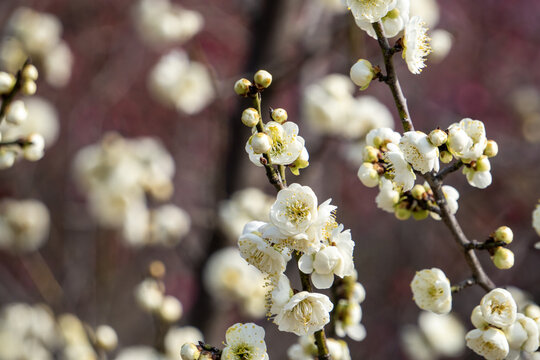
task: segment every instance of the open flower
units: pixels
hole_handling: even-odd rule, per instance
[[[350,9],[355,19],[359,19],[373,23],[378,21],[382,18],[391,10],[396,7],[397,1],[395,0],[347,0],[347,5]]]
[[[304,335],[309,335],[323,328],[330,320],[329,312],[333,309],[333,304],[326,295],[302,291],[292,296],[284,306],[274,319],[274,321],[278,326],[280,331],[292,332],[299,336]]]
[[[397,144],[400,142],[401,134],[397,132],[390,128],[378,128],[376,129],[372,129],[366,136],[366,145],[372,146],[376,148],[380,149],[390,143]]]
[[[427,35],[427,29],[424,23],[420,17],[414,16],[409,21],[405,27],[403,45],[403,56],[410,72],[414,74],[419,74],[425,66],[425,57],[431,52],[431,48],[429,44],[430,39]]]
[[[480,303],[482,314],[487,323],[494,326],[501,327],[509,326],[514,323],[516,319],[517,307],[516,303],[509,291],[499,288],[498,288],[491,291],[483,297]]]
[[[298,126],[294,123],[289,121],[283,124],[273,121],[269,121],[265,126],[264,132],[271,138],[271,147],[268,154],[273,164],[282,165],[288,165],[293,163],[300,155],[305,143],[304,139],[298,135]],[[258,166],[262,166],[260,159],[261,155],[255,153],[249,141],[246,145],[245,149],[249,156],[251,162]]]
[[[411,284],[411,288],[413,292],[413,298],[418,307],[424,310],[431,311],[438,314],[446,314],[450,312],[452,304],[451,290],[450,283],[443,271],[437,268],[430,269],[427,269],[417,272]]]
[[[400,193],[394,189],[394,184],[392,181],[385,178],[381,178],[380,189],[379,194],[377,195],[375,200],[378,207],[379,208],[387,212],[394,213],[394,206],[398,203],[399,199]]]
[[[426,134],[419,131],[409,131],[404,133],[399,143],[399,148],[403,153],[405,158],[412,166],[415,170],[419,171],[423,174],[433,170],[438,171],[439,167],[438,156],[438,149],[430,143]]]
[[[523,350],[530,353],[535,351],[539,346],[539,330],[537,325],[534,320],[518,312],[515,323],[504,329],[506,337],[509,343],[510,349],[517,351]]]
[[[222,353],[221,358],[225,360],[242,360],[246,359],[255,360],[267,360],[268,358],[266,344],[264,340],[265,332],[263,328],[252,323],[243,324],[237,323],[229,328],[226,332],[226,345]]]
[[[391,38],[397,35],[405,26],[409,19],[409,14],[410,0],[397,0],[395,8],[386,13],[386,14],[381,20],[382,25],[385,37]],[[362,17],[357,17],[355,20],[356,24],[370,36],[376,39],[377,37],[371,22]]]
[[[311,188],[294,183],[287,188],[279,191],[276,201],[272,206],[270,210],[270,222],[274,225],[285,235],[296,235],[305,231],[317,218],[317,197]]]
[[[487,145],[487,139],[484,125],[482,121],[466,118],[457,123],[452,124],[448,129],[449,137],[448,135],[447,146],[449,151],[456,157],[466,160],[466,162],[479,159]]]
[[[499,329],[490,327],[484,330],[475,329],[467,333],[466,338],[467,346],[479,355],[483,356],[486,360],[502,360],[509,354],[509,345],[503,332]]]
[[[413,188],[416,177],[411,167],[407,161],[406,161],[403,153],[398,146],[392,143],[387,144],[388,152],[384,153],[385,161],[391,165],[391,175],[393,175],[393,181],[399,186],[403,186],[402,191],[407,191]]]

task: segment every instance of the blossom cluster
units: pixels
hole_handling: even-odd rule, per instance
[[[0,169],[12,167],[16,160],[23,157],[27,160],[32,161],[36,161],[44,157],[45,140],[42,134],[35,131],[28,132],[24,130],[24,124],[28,118],[28,110],[23,100],[12,100],[15,95],[20,91],[23,95],[31,95],[35,94],[37,87],[35,82],[38,77],[38,73],[37,69],[34,65],[25,63],[15,76],[8,72],[0,71],[0,94],[3,100],[1,117],[0,138],[4,141],[0,143]],[[5,132],[7,136],[1,137]],[[32,127],[31,125],[25,128]]]
[[[389,128],[381,128],[370,131],[366,137],[366,144],[363,150],[363,163],[360,167],[357,174],[364,185],[370,187],[379,186],[380,192],[376,199],[378,207],[388,212],[392,212],[400,219],[406,219],[413,215],[415,219],[422,219],[431,214],[435,219],[439,219],[438,208],[429,185],[415,185],[416,174],[437,173],[440,167],[440,162],[449,163],[456,159],[452,166],[463,167],[463,173],[472,187],[485,188],[491,184],[491,178],[489,157],[495,156],[498,151],[497,144],[492,140],[487,140],[484,126],[481,121],[467,118],[453,124],[445,131],[437,129],[427,134],[420,131],[408,131],[402,135]],[[455,213],[458,208],[459,193],[452,186],[442,186],[451,213]]]
[[[471,316],[471,321],[475,328],[466,334],[467,346],[480,355],[489,360],[508,359],[521,359],[521,352],[532,353],[538,350],[539,346],[540,316],[540,307],[533,305],[527,306],[525,313],[519,313],[516,302],[509,291],[497,287],[482,298],[480,304],[473,309]]]
[[[297,343],[292,345],[287,352],[288,360],[311,360],[317,357],[318,353],[315,345],[313,336],[300,336]],[[334,360],[351,360],[351,357],[349,349],[345,341],[327,338],[327,345],[330,356]]]
[[[107,325],[101,325],[93,328],[83,322],[73,314],[67,313],[55,316],[50,308],[43,304],[30,305],[23,303],[11,303],[2,307],[0,315],[0,359],[52,359],[56,354],[67,360],[94,359],[98,358],[98,353],[109,352],[116,348],[118,341],[117,335],[114,329]]]
[[[20,69],[29,57],[41,66],[46,82],[56,87],[62,87],[66,85],[71,76],[73,57],[72,53],[67,43],[61,39],[62,31],[62,25],[57,17],[51,14],[41,12],[25,7],[19,7],[13,13],[8,21],[5,35],[0,44],[0,61],[5,69],[13,73]]]
[[[173,204],[167,204],[151,209],[147,205],[146,195],[160,201],[169,200],[173,191],[172,178],[175,168],[174,162],[171,156],[158,140],[146,137],[131,139],[126,139],[117,134],[111,133],[105,135],[101,142],[84,147],[76,154],[73,166],[75,178],[81,190],[87,195],[89,210],[101,226],[121,230],[128,244],[135,246],[158,244],[165,245],[176,245],[190,230],[190,217],[185,211]]]

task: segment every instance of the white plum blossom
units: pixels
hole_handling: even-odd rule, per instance
[[[462,171],[466,176],[467,181],[471,186],[483,189],[490,185],[492,181],[492,176],[490,172],[491,168],[490,161],[486,156],[481,156],[477,161],[475,167],[465,166]]]
[[[417,272],[411,283],[411,287],[413,294],[413,299],[419,308],[439,314],[446,314],[450,312],[452,304],[451,288],[450,283],[443,271],[437,268],[430,269],[427,269]]]
[[[443,185],[442,190],[446,200],[449,210],[451,214],[455,214],[459,207],[458,201],[459,197],[459,193],[454,187],[447,185]],[[437,220],[441,219],[439,215],[433,212],[430,212],[431,217]],[[430,189],[429,183],[425,182],[423,186],[427,188],[425,189]]]
[[[427,35],[427,29],[424,23],[420,17],[414,16],[409,21],[405,27],[403,43],[403,57],[407,65],[410,72],[414,74],[419,74],[425,66],[425,58],[431,51],[429,43],[430,39]]]
[[[294,162],[300,155],[304,147],[305,142],[303,138],[298,135],[298,126],[292,122],[287,122],[282,125],[274,121],[270,121],[264,125],[264,132],[271,140],[271,147],[268,154],[272,163],[279,165],[288,165]],[[260,161],[261,155],[255,152],[249,140],[246,144],[245,149],[249,156],[251,162],[258,166],[263,166]]]
[[[484,296],[480,302],[480,306],[482,314],[487,323],[494,326],[502,328],[510,325],[514,323],[516,319],[517,309],[516,303],[509,291],[500,288],[496,288]]]
[[[394,182],[383,177],[381,179],[379,190],[379,194],[377,195],[375,200],[378,207],[379,208],[387,212],[394,213],[394,207],[399,201],[400,193],[394,187]]]
[[[250,264],[256,267],[260,271],[272,275],[280,274],[284,272],[288,261],[292,257],[285,251],[280,251],[274,246],[266,240],[262,238],[259,229],[266,224],[256,221],[254,221],[247,224],[242,235],[240,237],[238,241],[238,247],[243,258]],[[253,225],[255,225],[255,229],[252,229]]]
[[[259,360],[268,360],[266,344],[264,340],[265,332],[263,328],[253,323],[248,323],[244,324],[238,323],[230,327],[226,332],[225,348],[223,350],[221,357],[224,360],[242,360],[246,359]]]
[[[467,346],[479,355],[483,356],[486,360],[503,360],[509,354],[509,346],[505,336],[504,332],[499,329],[491,327],[484,330],[476,329],[469,331],[466,335]]]
[[[396,7],[397,0],[347,0],[347,5],[352,13],[355,19],[361,19],[372,23],[376,22],[380,20],[390,11]]]
[[[456,357],[465,348],[465,328],[456,316],[452,314],[440,315],[430,312],[421,312],[418,319],[419,326],[433,350],[437,353],[447,357]]]
[[[407,191],[413,188],[416,177],[409,163],[406,161],[405,156],[398,146],[393,143],[388,143],[387,145],[388,151],[384,155],[385,161],[391,165],[391,170],[390,172],[393,176],[393,181],[399,186],[401,186],[403,191]]]
[[[413,168],[423,174],[433,170],[438,171],[439,167],[438,157],[439,153],[437,147],[432,145],[429,141],[427,136],[425,133],[418,131],[409,131],[404,133],[400,140],[399,145],[400,150],[403,152],[405,160],[411,164]]]
[[[158,62],[150,72],[147,82],[151,95],[163,105],[177,110],[188,115],[193,115],[203,110],[214,98],[215,94],[210,73],[206,67],[201,63],[195,61],[191,61],[186,53],[182,50],[172,50],[160,58]]]
[[[439,6],[437,0],[412,0],[410,6],[410,16],[418,16],[422,18],[426,23],[428,27],[432,28],[436,26],[439,20],[440,15],[440,11]]]
[[[448,131],[449,134],[447,142],[448,150],[455,156],[467,162],[479,159],[482,155],[487,145],[487,141],[485,129],[483,122],[478,120],[474,120],[469,118],[464,118],[459,123],[455,123],[449,126]]]
[[[374,167],[372,163],[364,162],[360,167],[357,173],[357,176],[363,184],[364,186],[369,187],[374,187],[379,185],[379,175],[377,171]]]
[[[320,250],[313,254],[303,254],[298,263],[299,268],[303,273],[310,274],[314,286],[320,289],[326,289],[332,286],[334,279],[334,274],[342,278],[353,274],[354,270],[354,265],[352,259],[354,244],[351,238],[350,230],[343,231],[343,224],[332,231],[327,241],[333,245],[327,246],[323,246]]]
[[[317,207],[317,197],[311,188],[294,183],[286,188],[279,191],[275,202],[270,209],[270,222],[274,225],[284,234],[289,235],[297,235],[307,230],[310,225],[317,219],[318,212]]]
[[[386,146],[387,144],[392,143],[398,145],[401,138],[401,134],[395,131],[391,128],[385,127],[373,129],[366,134],[366,145],[372,146],[379,149]]]
[[[301,291],[291,297],[274,319],[274,323],[276,323],[280,331],[292,332],[299,336],[306,335],[310,335],[317,331],[322,329],[330,320],[329,312],[333,309],[333,304],[326,295]]]
[[[508,327],[504,329],[505,334],[509,344],[510,349],[518,353],[522,350],[531,353],[538,349],[539,345],[539,329],[534,320],[520,313],[518,313],[516,317],[516,321]]]
[[[364,59],[360,59],[351,67],[350,72],[350,76],[352,81],[364,91],[369,85],[374,75],[373,71],[373,67],[369,61]]]
[[[409,19],[409,14],[410,0],[397,0],[396,6],[385,15],[381,20],[385,37],[391,38],[397,35],[406,25]],[[355,20],[356,24],[370,36],[377,39],[376,34],[370,21],[362,17],[356,17]]]
[[[287,352],[287,356],[289,360],[313,360],[316,355],[317,357],[317,348],[315,344],[313,336],[300,336],[297,343],[292,345]],[[331,338],[327,338],[327,345],[329,353],[333,360],[351,360],[350,353],[346,342],[341,340],[336,340]]]
[[[341,299],[337,306],[340,307],[344,307],[346,315],[344,319],[336,320],[336,336],[343,337],[348,336],[352,339],[356,341],[360,341],[364,339],[366,335],[366,330],[364,326],[360,322],[362,318],[362,312],[360,304],[357,301]]]

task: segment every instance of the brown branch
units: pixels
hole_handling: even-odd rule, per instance
[[[452,164],[444,168],[437,173],[436,177],[441,180],[449,174],[454,172],[460,169],[464,164],[460,159]]]
[[[24,68],[31,63],[29,58],[27,59],[18,72],[17,71],[15,84],[9,93],[3,94],[1,96],[2,103],[0,107],[0,124],[5,116],[7,112],[9,106],[17,94],[20,90],[22,86],[23,77],[22,73]]]
[[[447,174],[458,169],[460,161],[446,169],[441,170],[442,176],[431,172],[422,175],[430,186],[433,192],[435,200],[440,210],[440,217],[451,232],[455,241],[462,249],[467,263],[472,273],[474,281],[486,291],[492,290],[495,286],[491,279],[487,276],[474,251],[470,246],[471,242],[467,238],[454,215],[450,211],[446,199],[442,190],[442,177]],[[377,36],[378,41],[384,58],[385,67],[387,73],[384,81],[390,88],[401,119],[404,131],[410,131],[415,129],[410,118],[406,100],[400,88],[398,79],[393,67],[392,56],[395,51],[392,51],[387,39],[384,35],[381,23],[377,22],[372,24]]]

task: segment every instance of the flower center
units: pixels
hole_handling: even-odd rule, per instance
[[[303,202],[299,200],[295,200],[288,203],[286,207],[286,215],[289,220],[295,224],[299,224],[300,222],[304,221],[309,214],[309,209],[307,205]]]

